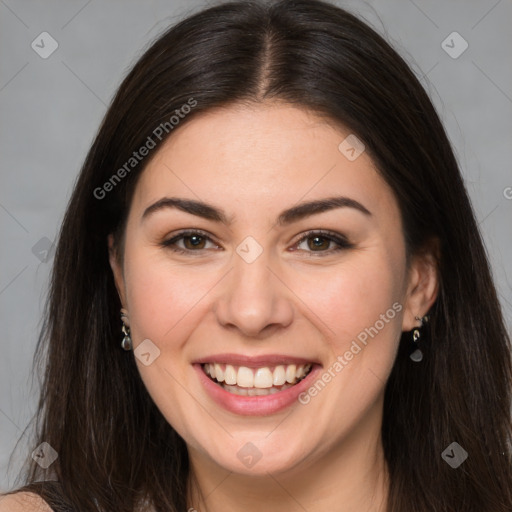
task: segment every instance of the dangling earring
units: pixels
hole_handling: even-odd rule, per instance
[[[121,347],[126,351],[131,350],[133,346],[130,334],[130,329],[126,322],[128,318],[128,314],[127,310],[123,308],[121,311],[121,319],[123,323],[122,327],[122,331],[124,335],[123,339],[121,343]]]
[[[414,318],[420,322],[420,327],[413,329],[413,338],[412,336],[414,350],[409,356],[412,361],[417,362],[421,362],[423,358],[423,353],[419,347],[419,342],[421,335],[420,329],[423,329],[424,323],[428,322],[429,318],[426,314],[425,316],[421,318],[417,316]]]

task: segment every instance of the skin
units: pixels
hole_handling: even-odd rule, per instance
[[[438,286],[432,252],[412,258],[408,268],[398,202],[366,152],[350,162],[337,148],[349,132],[305,110],[277,102],[248,106],[234,106],[201,114],[178,128],[152,158],[137,183],[127,222],[123,254],[109,237],[110,259],[122,305],[127,309],[134,347],[149,338],[161,352],[149,367],[136,360],[143,382],[163,415],[187,443],[193,475],[198,483],[190,486],[190,506],[201,511],[277,510],[298,511],[342,510],[346,512],[383,511],[389,483],[380,438],[384,389],[395,359],[401,332],[413,329],[435,300]],[[289,354],[320,362],[324,369],[331,367],[339,354],[343,356],[359,333],[376,322],[396,301],[402,308],[307,406],[296,403],[281,412],[264,416],[242,416],[224,410],[208,397],[190,363],[211,353],[264,354]],[[370,217],[349,206],[318,213],[286,226],[275,225],[280,212],[298,203],[340,194],[359,201],[372,213]],[[233,223],[229,226],[172,208],[162,209],[141,221],[143,210],[165,196],[201,200],[224,210]],[[178,254],[160,244],[183,229],[201,229],[211,236],[196,249],[188,240],[177,241],[178,247],[190,249],[188,254]],[[305,231],[325,229],[344,235],[354,246],[335,252],[336,244],[323,238],[317,250],[311,238],[299,243]],[[263,253],[250,265],[236,253],[236,247],[249,235],[261,245]],[[237,453],[248,441],[257,446],[262,458],[249,469],[238,459]]]

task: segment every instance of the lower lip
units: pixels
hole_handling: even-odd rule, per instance
[[[316,376],[320,371],[321,367],[315,364],[309,374],[297,384],[285,390],[276,393],[263,396],[242,396],[231,393],[227,391],[210,379],[204,372],[201,364],[194,364],[193,367],[199,373],[199,378],[208,394],[218,405],[235,414],[253,416],[260,415],[262,416],[276,413],[288,407],[298,401],[298,396],[309,388]]]

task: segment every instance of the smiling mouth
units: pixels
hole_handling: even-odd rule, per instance
[[[227,364],[213,363],[206,363],[201,365],[205,374],[214,382],[230,393],[242,396],[263,396],[277,393],[294,386],[306,377],[312,371],[313,363],[301,364],[278,365],[273,367],[268,367],[252,368]]]

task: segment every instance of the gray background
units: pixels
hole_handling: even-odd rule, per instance
[[[0,491],[10,486],[21,461],[35,448],[22,433],[35,409],[38,380],[32,381],[31,366],[52,259],[51,244],[55,239],[72,186],[109,101],[122,78],[147,44],[167,26],[213,2],[195,1],[74,0],[46,1],[0,0],[0,177],[0,319],[1,323],[0,390]],[[335,3],[361,15],[389,40],[411,65],[424,84],[441,116],[455,149],[484,236],[509,330],[512,325],[512,188],[512,143],[512,66],[510,61],[512,1],[380,0],[339,2]],[[469,43],[468,49],[457,58],[452,58],[440,45],[455,30]],[[58,49],[45,60],[30,47],[33,41],[42,46],[39,35],[46,30],[58,43]],[[22,441],[8,471],[8,459],[19,437]],[[461,48],[459,40],[447,40],[452,52]]]

